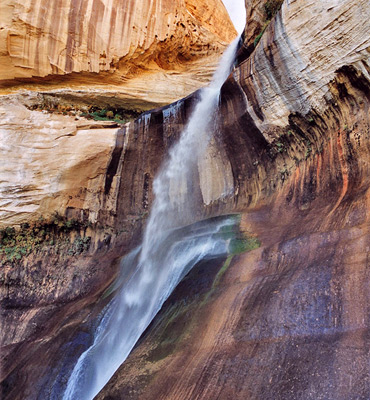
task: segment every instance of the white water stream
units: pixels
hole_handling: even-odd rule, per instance
[[[210,125],[214,118],[219,99],[220,89],[230,72],[239,40],[238,37],[225,52],[209,87],[202,89],[199,102],[196,106],[178,142],[170,150],[168,159],[162,166],[154,182],[155,197],[144,235],[142,246],[123,259],[122,271],[129,270],[133,271],[130,277],[121,282],[119,291],[103,312],[105,313],[96,332],[92,346],[81,355],[71,374],[63,398],[65,400],[91,400],[104,386],[127,357],[140,337],[162,306],[164,302],[179,282],[197,262],[208,257],[214,257],[227,253],[227,241],[216,235],[224,225],[232,223],[226,219],[197,224],[191,228],[178,228],[179,214],[182,220],[187,220],[187,215],[191,216],[194,211],[192,203],[192,178],[198,159],[204,152],[211,137]]]

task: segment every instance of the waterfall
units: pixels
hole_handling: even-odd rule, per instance
[[[129,354],[135,344],[178,283],[195,264],[205,258],[218,256],[227,253],[227,241],[217,234],[223,226],[232,223],[227,219],[216,220],[196,224],[190,227],[181,227],[178,220],[185,221],[194,211],[192,201],[192,177],[198,159],[205,150],[211,137],[210,126],[217,109],[221,86],[229,75],[239,41],[239,37],[231,44],[222,57],[218,68],[210,85],[201,90],[200,99],[178,141],[169,152],[169,156],[162,166],[154,182],[154,191],[155,197],[145,230],[142,245],[123,259],[122,271],[130,270],[132,274],[121,281],[119,291],[105,309],[104,314],[95,335],[93,344],[80,357],[71,374],[63,398],[65,400],[91,400],[104,386]]]

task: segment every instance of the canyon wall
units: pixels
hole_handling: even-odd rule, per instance
[[[0,133],[6,145],[1,149],[0,173],[2,177],[0,200],[0,228],[33,222],[41,218],[48,219],[55,213],[68,216],[68,209],[82,210],[78,217],[87,213],[89,222],[96,223],[98,210],[112,212],[111,207],[115,200],[105,198],[103,186],[109,158],[116,157],[115,143],[122,144],[122,130],[117,130],[117,124],[95,123],[62,115],[76,105],[85,111],[92,107],[129,109],[136,113],[166,104],[195,90],[207,83],[221,53],[236,33],[221,1],[215,0],[210,2],[172,1],[69,1],[56,2],[8,0],[0,4],[0,84],[12,92],[24,88],[47,89],[47,93],[25,92],[0,97],[0,108],[2,123]],[[56,116],[46,113],[49,102],[63,112]],[[91,162],[97,166],[89,170],[82,165]],[[66,82],[60,76],[68,75]],[[76,91],[76,85],[85,87]],[[128,138],[123,140],[128,145]]]
[[[221,94],[220,129],[211,145],[213,156],[205,169],[203,159],[199,188],[203,201],[203,217],[233,212],[242,212],[241,226],[246,234],[256,236],[261,242],[261,247],[228,260],[208,261],[198,266],[177,288],[129,358],[99,395],[97,399],[210,399],[346,399],[368,398],[370,392],[369,347],[370,318],[367,311],[369,295],[370,191],[370,130],[369,113],[370,99],[369,8],[366,1],[303,2],[298,0],[284,2],[282,8],[268,26],[252,54],[246,58],[246,46],[240,50],[239,59],[243,60],[224,85]]]
[[[161,161],[164,149],[148,145],[154,140],[140,130],[146,126],[147,116],[138,122],[138,129],[142,135],[130,134],[126,126],[110,121],[94,121],[80,117],[81,110],[86,114],[97,108],[116,108],[136,113],[166,104],[184,96],[209,82],[220,55],[236,33],[223,4],[219,0],[203,2],[183,1],[25,1],[9,0],[0,3],[0,78],[1,154],[0,223],[1,365],[2,397],[14,397],[14,391],[24,398],[32,397],[39,388],[32,384],[50,369],[54,353],[50,346],[63,321],[74,330],[89,313],[82,310],[95,302],[117,273],[120,256],[137,244],[149,206],[149,198],[141,200],[138,208],[137,189],[124,195],[124,204],[130,204],[122,215],[118,205],[122,191],[122,177],[136,186],[143,186],[143,180],[133,181],[145,171],[144,186],[149,182]],[[46,345],[51,358],[32,370],[28,369],[45,350]],[[140,147],[141,156],[147,160],[138,165],[134,157]],[[125,158],[125,174],[121,173]],[[19,373],[21,365],[28,367]]]
[[[87,83],[100,84],[102,79],[111,83],[119,84],[146,71],[184,70],[184,64],[215,53],[220,53],[236,34],[225,8],[220,0],[197,2],[190,0],[179,0],[175,1],[161,0],[150,1],[146,0],[124,1],[91,0],[35,1],[6,0],[0,4],[0,84],[12,85],[27,77],[39,82],[38,78],[59,75],[79,74],[77,81],[83,82],[83,76],[87,76]]]
[[[348,71],[349,65],[358,74],[368,77],[368,50],[367,23],[361,24],[353,32],[348,29],[343,32],[340,40],[335,42],[339,25],[334,22],[338,20],[355,25],[360,13],[365,16],[368,11],[363,3],[359,2],[356,8],[351,9],[349,1],[340,8],[334,7],[329,12],[323,7],[302,8],[300,2],[296,1],[283,6],[281,11],[269,26],[250,59],[241,63],[240,67],[234,70],[222,93],[221,119],[223,135],[232,135],[229,131],[236,121],[238,130],[247,132],[245,139],[259,152],[277,153],[277,165],[283,163],[290,174],[296,165],[283,157],[288,151],[291,158],[304,159],[307,152],[317,151],[321,144],[311,139],[297,139],[291,126],[300,115],[308,120],[312,119],[333,103],[332,82],[343,66],[342,74]],[[30,174],[13,187],[14,178],[4,179],[4,184],[9,184],[9,199],[2,209],[3,214],[2,223],[8,225],[24,222],[55,211],[64,214],[67,209],[75,209],[74,214],[86,214],[91,223],[97,222],[99,213],[129,214],[139,208],[144,213],[148,206],[147,201],[138,201],[151,196],[151,183],[163,153],[178,136],[197,99],[195,94],[170,106],[150,112],[122,128],[120,134],[107,131],[104,139],[109,143],[105,151],[111,163],[117,163],[116,154],[120,154],[119,164],[110,178],[102,177],[102,182],[107,180],[120,181],[120,187],[110,200],[96,197],[98,191],[111,192],[110,183],[96,184],[92,192],[89,187],[91,180],[87,175],[83,179],[90,182],[65,188],[63,186],[67,180],[60,169],[53,179],[53,172],[49,170],[49,179],[53,190],[41,197],[34,198],[27,192],[27,201],[32,203],[28,210],[38,210],[30,215],[17,209],[13,216],[6,209],[16,202],[20,208],[24,202],[17,194],[22,193],[22,183],[27,186],[41,174],[42,165],[37,169],[37,157],[32,150],[28,163],[39,171],[32,173],[26,161],[22,169]],[[217,206],[217,200],[241,203],[250,195],[240,193],[241,188],[252,186],[245,176],[254,176],[257,181],[263,172],[257,156],[246,156],[241,164],[237,165],[237,154],[221,144],[224,138],[215,137],[199,167],[200,174],[198,187],[207,206],[202,212]],[[40,126],[45,124],[48,117],[38,112],[34,115],[23,107],[26,121],[44,121],[33,126],[31,122],[24,131],[34,130],[40,132]],[[75,147],[73,141],[79,140],[78,127],[85,122],[72,120],[68,122],[71,132],[60,136],[70,146]],[[53,146],[37,149],[48,158],[52,152],[69,152],[53,138]],[[14,152],[18,150],[15,144],[4,157],[19,164]],[[50,197],[62,199],[61,192],[65,192],[66,200],[49,207]],[[313,41],[298,21],[305,21],[305,26],[316,35]],[[7,115],[11,113],[11,108],[8,104],[3,111],[3,120],[7,124]],[[49,125],[55,125],[55,136],[60,128],[51,118]],[[131,169],[131,154],[137,165]],[[100,137],[91,132],[90,141]],[[311,131],[315,129],[313,122],[308,122]],[[333,42],[332,47],[327,46],[328,40]],[[113,218],[110,224],[114,225],[118,222]],[[290,141],[297,141],[292,149]],[[130,200],[123,193],[131,193]],[[117,139],[123,133],[125,140]],[[79,156],[74,156],[77,164]],[[260,192],[253,189],[254,195]],[[26,152],[22,158],[27,159]],[[248,130],[244,125],[248,122]]]
[[[237,212],[242,214],[241,228],[248,234],[258,237],[261,248],[234,257],[226,268],[222,261],[198,266],[173,295],[132,354],[98,397],[109,399],[167,399],[200,398],[333,399],[368,398],[370,392],[368,307],[370,147],[369,109],[370,105],[370,12],[367,0],[324,1],[286,0],[269,24],[260,2],[255,25],[265,30],[258,42],[258,27],[252,36],[247,33],[237,58],[238,64],[222,88],[217,131],[200,163],[193,195],[200,205],[192,220]],[[110,151],[100,155],[107,172],[90,176],[98,182],[99,193],[72,194],[65,215],[90,223],[91,248],[80,255],[62,259],[55,256],[55,266],[47,269],[39,254],[20,265],[3,269],[4,326],[14,327],[14,309],[19,308],[24,322],[17,335],[7,330],[5,353],[12,351],[3,368],[4,393],[15,399],[27,393],[32,397],[40,388],[33,385],[42,373],[48,374],[48,366],[39,358],[48,350],[48,364],[55,362],[68,329],[75,329],[89,311],[81,306],[94,301],[114,277],[115,260],[136,243],[152,200],[152,182],[165,152],[178,137],[198,99],[198,92],[167,107],[149,112],[105,138]],[[37,285],[31,278],[36,261],[38,270],[46,272],[43,289],[35,292]],[[51,294],[59,263],[66,269],[57,285],[58,305]],[[64,329],[54,320],[46,321],[45,306],[63,319]]]

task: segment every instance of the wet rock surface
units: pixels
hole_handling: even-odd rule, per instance
[[[364,399],[368,397],[370,372],[368,366],[369,324],[367,298],[369,260],[368,256],[369,230],[368,221],[352,228],[344,227],[329,231],[309,233],[289,239],[266,234],[277,227],[271,223],[269,210],[264,209],[243,217],[244,226],[256,228],[262,236],[268,236],[266,245],[249,253],[235,257],[210,297],[203,294],[211,289],[215,272],[222,264],[201,265],[191,273],[172,295],[138,346],[97,398],[102,399],[181,399],[185,398],[290,399]],[[325,218],[327,214],[314,211],[297,221],[298,225],[306,223],[305,219]]]
[[[215,277],[224,264],[224,260],[199,265],[176,290],[131,355],[97,398],[108,399],[230,399],[367,399],[370,394],[368,355],[369,340],[368,299],[370,180],[370,145],[369,22],[367,1],[354,1],[318,3],[297,0],[284,3],[249,57],[245,56],[222,88],[217,132],[198,168],[202,171],[195,178],[194,197],[200,206],[193,220],[231,213],[242,213],[242,228],[260,239],[261,248],[235,257],[213,288]],[[73,293],[81,292],[81,302],[73,303],[64,291],[60,298],[67,302],[61,312],[66,320],[75,314],[75,328],[86,315],[81,309],[97,298],[115,276],[114,260],[139,240],[143,222],[151,204],[153,179],[165,152],[178,137],[198,97],[197,93],[173,105],[147,113],[121,130],[125,141],[113,141],[99,196],[104,200],[95,219],[112,236],[105,242],[105,230],[92,229],[92,248],[74,261],[87,260],[72,269],[65,260],[67,274],[85,267],[88,279],[79,281]],[[38,347],[46,331],[50,333],[50,366],[55,360],[63,333],[57,320],[44,323],[50,328],[33,335],[29,334],[32,307],[28,314],[22,309],[14,319],[26,318],[15,336],[26,347],[13,347],[4,376],[4,393],[10,398],[21,398],[23,392],[35,397],[30,386],[47,367],[35,361],[48,347]],[[79,201],[70,215],[80,215],[89,208]],[[15,295],[22,292],[24,283],[9,286]],[[14,326],[12,311],[8,306],[9,326]],[[41,313],[35,323],[39,326],[45,315]],[[45,289],[45,295],[53,284],[52,278]],[[34,354],[25,361],[21,354]],[[27,271],[22,282],[30,279]],[[102,264],[110,270],[100,270]]]
[[[367,399],[370,393],[368,296],[369,244],[369,94],[368,53],[364,50],[361,61],[356,59],[358,52],[348,52],[330,67],[328,63],[315,65],[332,71],[320,76],[328,82],[318,90],[309,89],[318,83],[312,76],[303,82],[304,89],[280,106],[275,106],[284,96],[267,95],[274,85],[278,85],[286,99],[302,85],[296,82],[290,86],[284,77],[279,84],[275,79],[286,66],[281,55],[285,44],[277,40],[276,32],[282,21],[286,34],[299,26],[293,18],[294,11],[315,15],[314,3],[303,8],[296,2],[286,2],[249,59],[243,62],[223,86],[220,112],[222,116],[220,137],[216,136],[216,146],[226,152],[234,178],[233,194],[216,199],[204,210],[210,215],[232,210],[243,213],[242,225],[246,231],[255,234],[263,244],[260,248],[234,258],[210,297],[202,297],[204,281],[213,282],[213,269],[204,265],[193,271],[173,294],[135,350],[99,395],[98,399],[210,399]],[[325,27],[333,32],[341,30],[346,22],[357,25],[358,12],[364,11],[363,2],[346,2],[340,10],[341,22],[339,26],[334,5],[326,10]],[[359,47],[365,49],[369,36],[363,34]],[[322,19],[311,19],[317,30]],[[289,67],[285,77],[289,80],[293,70]],[[311,61],[320,53],[311,52]],[[300,41],[297,30],[293,41]],[[199,294],[198,299],[191,298],[194,292]],[[259,64],[262,73],[256,73]]]

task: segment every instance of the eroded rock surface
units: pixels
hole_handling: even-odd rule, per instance
[[[369,397],[369,328],[368,307],[370,149],[369,8],[366,0],[348,1],[305,2],[297,0],[284,2],[282,8],[265,29],[265,33],[249,57],[245,50],[238,60],[243,60],[230,76],[222,89],[218,132],[198,168],[200,172],[195,178],[194,195],[200,206],[193,219],[236,212],[243,213],[242,228],[260,240],[261,248],[234,258],[226,271],[214,281],[224,262],[200,265],[179,287],[133,353],[98,397],[109,399],[229,399],[364,399]],[[176,140],[198,98],[196,94],[163,109],[156,109],[123,128],[126,142],[114,144],[104,183],[104,193],[112,193],[111,202],[115,201],[115,209],[101,209],[96,221],[111,226],[112,238],[104,243],[94,264],[96,269],[104,262],[111,266],[118,249],[131,235],[119,236],[118,227],[130,228],[139,237],[142,220],[152,201],[152,182],[165,151]],[[49,344],[39,339],[46,334],[41,331],[33,335],[27,331],[32,309],[28,310],[20,343],[14,344],[10,335],[7,343],[13,351],[13,360],[8,360],[4,376],[5,393],[11,398],[19,398],[25,392],[35,395],[36,366],[46,373],[47,367],[37,357],[49,349],[47,362],[51,365],[66,334],[52,321],[46,321]],[[4,281],[20,305],[25,292],[27,277],[19,274],[15,285],[8,270]],[[78,304],[72,309],[60,311],[72,329],[81,318]],[[106,285],[98,280],[92,290],[83,293],[92,302]],[[76,201],[72,215],[83,214],[84,204]],[[11,326],[12,308],[5,302],[6,308]],[[64,292],[59,300],[74,300]],[[99,249],[97,241],[90,254]],[[110,282],[115,273],[109,270]],[[80,285],[92,283],[80,280]]]
[[[226,152],[234,179],[232,193],[220,196],[217,188],[212,203],[205,209],[208,215],[237,211],[243,213],[242,226],[245,231],[258,237],[262,244],[260,248],[234,258],[227,270],[215,278],[225,265],[223,261],[198,266],[177,289],[132,354],[99,395],[98,399],[211,399],[366,399],[370,394],[368,288],[369,279],[370,209],[370,127],[368,111],[370,103],[368,6],[365,1],[313,2],[288,1],[272,21],[252,55],[237,68],[223,87],[220,112],[222,116],[219,149]],[[218,165],[227,182],[228,168],[222,168],[224,161]]]
[[[68,208],[91,209],[91,218],[97,214],[102,206],[103,187],[110,158],[117,139],[118,126],[109,129],[109,122],[93,122],[72,117],[59,116],[30,110],[20,103],[8,101],[1,106],[0,113],[2,124],[0,132],[3,145],[0,162],[2,166],[0,174],[0,189],[1,193],[0,216],[2,226],[12,226],[36,219],[42,215],[47,219],[53,213],[57,212],[63,215]]]
[[[59,2],[6,0],[1,3],[0,58],[0,78],[3,84],[14,84],[18,78],[33,78],[27,82],[43,82],[36,77],[76,74],[72,77],[78,82],[88,84],[101,84],[101,80],[118,85],[129,78],[140,74],[144,71],[184,70],[185,64],[205,56],[220,53],[236,34],[227,13],[221,1],[195,2],[191,0],[170,1],[166,0],[99,1],[85,0],[74,2],[64,0]]]
[[[102,194],[109,159],[122,152],[113,146],[114,141],[127,148],[128,139],[117,133],[117,129],[92,131],[93,125],[62,116],[57,117],[28,110],[23,106],[35,102],[35,90],[43,90],[39,100],[42,104],[46,98],[65,106],[75,105],[126,108],[136,113],[165,105],[190,93],[209,82],[220,55],[236,33],[221,1],[202,2],[186,1],[149,1],[143,0],[127,2],[117,1],[43,2],[8,0],[0,4],[1,25],[0,30],[0,82],[5,88],[2,93],[28,88],[34,91],[24,95],[15,94],[1,97],[2,137],[10,143],[3,146],[1,170],[2,177],[1,204],[1,227],[31,222],[41,216],[48,218],[54,212],[66,215],[70,209],[77,209],[88,215],[89,222],[96,223],[99,210],[115,214],[114,205],[104,206],[105,202],[113,203]],[[91,162],[97,166],[89,171],[83,166]]]

